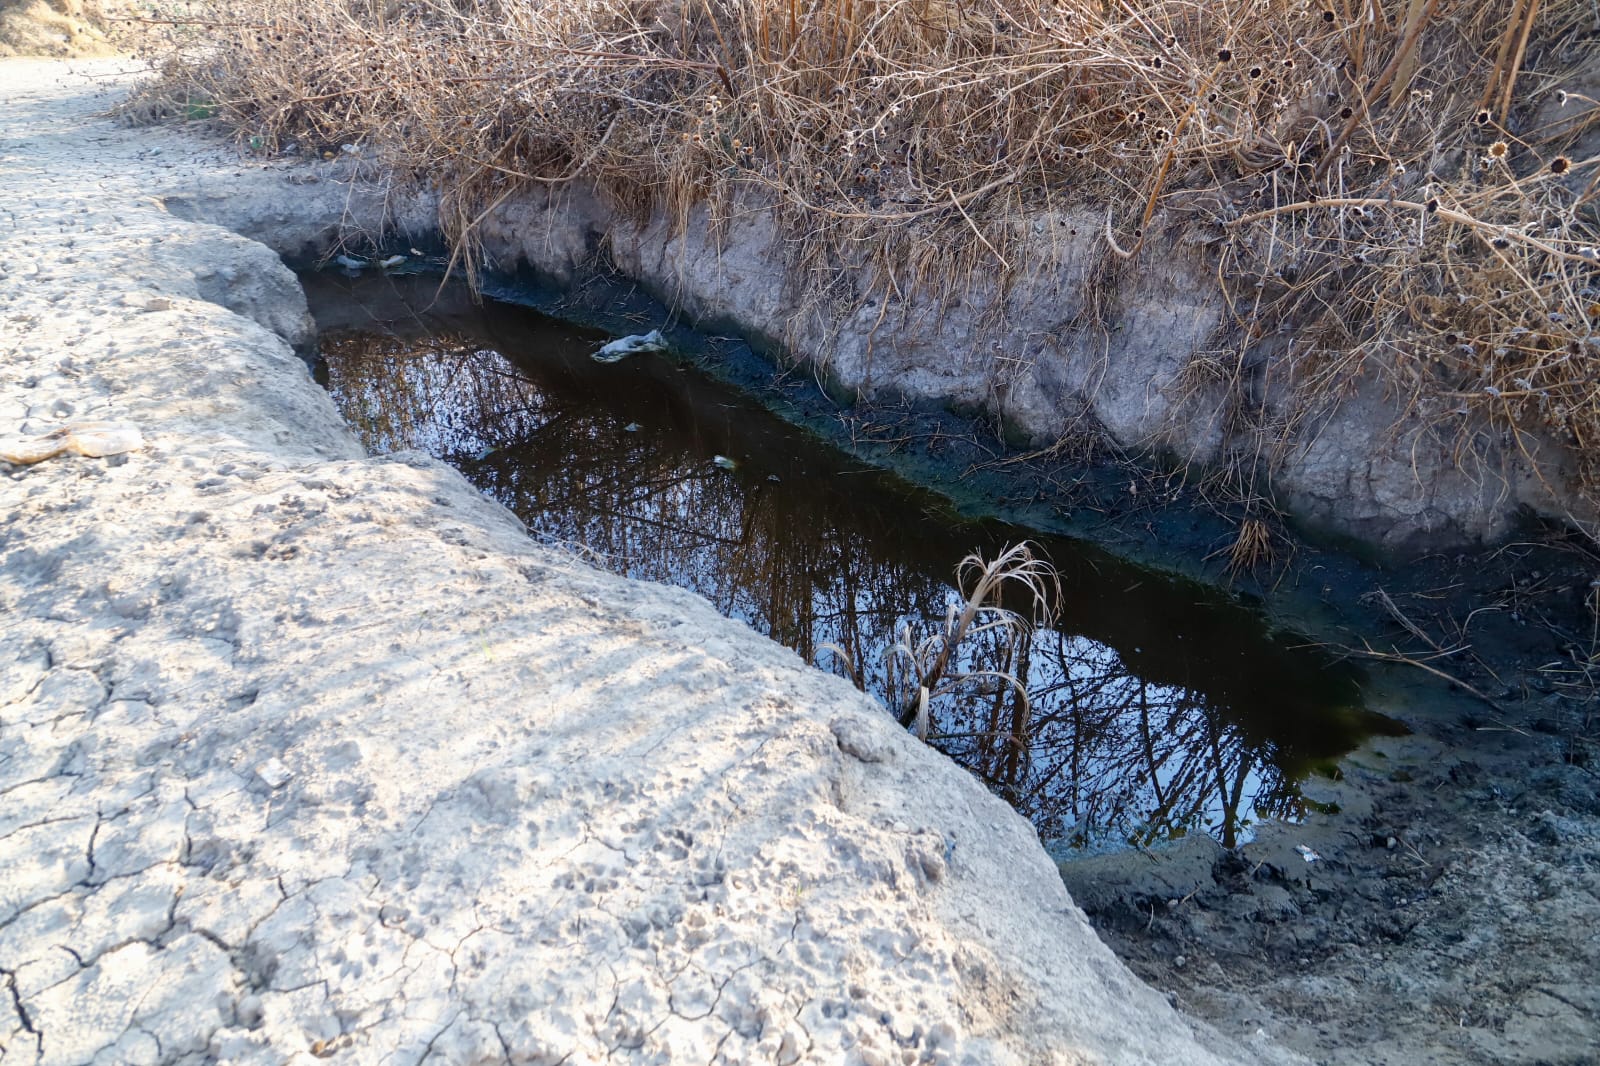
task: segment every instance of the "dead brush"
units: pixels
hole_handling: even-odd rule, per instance
[[[1021,706],[1023,721],[1028,717],[1028,693],[1016,666],[1034,627],[1054,619],[1062,595],[1058,575],[1048,562],[1035,556],[1027,542],[1005,548],[991,561],[974,552],[961,560],[956,569],[956,592],[941,623],[923,626],[906,620],[899,623],[884,654],[884,692],[887,705],[921,740],[939,739],[934,726],[939,705],[962,690],[988,686],[997,691],[1010,689]],[[837,645],[828,644],[819,649],[836,656],[857,688],[865,685],[856,657]],[[1027,615],[1003,603],[1008,589],[1027,602]]]
[[[585,182],[641,216],[662,212],[683,227],[703,207],[713,225],[750,206],[777,213],[792,268],[821,316],[907,305],[907,293],[993,302],[1028,268],[1035,219],[1066,207],[1095,204],[1107,223],[1093,238],[1112,274],[1185,230],[1209,242],[1229,312],[1214,349],[1221,366],[1269,345],[1266,385],[1234,375],[1221,384],[1269,397],[1275,412],[1233,426],[1268,463],[1288,455],[1318,416],[1373,382],[1468,467],[1497,446],[1600,501],[1600,212],[1596,199],[1600,105],[1572,90],[1578,69],[1598,61],[1592,0],[1332,0],[1304,5],[1278,0],[962,0],[216,0],[173,44],[157,93],[212,114],[253,151],[336,151],[347,142],[384,161],[393,177],[443,191],[442,227],[472,262],[473,234],[484,213],[531,187]]]
[[[1270,567],[1276,555],[1271,528],[1265,521],[1255,517],[1248,517],[1241,521],[1236,537],[1228,548],[1228,572],[1234,575],[1255,573],[1264,567]]]

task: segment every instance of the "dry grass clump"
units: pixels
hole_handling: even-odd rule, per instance
[[[1234,428],[1276,448],[1296,441],[1305,421],[1374,376],[1471,461],[1492,433],[1534,433],[1570,451],[1586,491],[1600,488],[1600,219],[1596,198],[1599,105],[1575,72],[1600,70],[1591,0],[620,0],[216,0],[200,46],[182,52],[151,99],[203,99],[254,150],[371,148],[402,176],[446,190],[446,232],[468,241],[480,214],[531,185],[591,181],[640,214],[709,205],[722,218],[744,197],[779,210],[796,268],[819,298],[850,306],[912,293],[959,297],[977,277],[1003,286],[1030,266],[1019,250],[1041,212],[1088,203],[1105,207],[1102,275],[1128,269],[1181,225],[1207,234],[1232,314],[1206,364],[1236,396]]]
[[[201,0],[0,0],[0,57],[20,56],[62,58],[100,57],[141,49],[159,48],[180,36],[195,39],[194,27],[189,25]]]
[[[79,57],[107,55],[113,50],[106,37],[101,3],[97,0],[0,0],[0,57],[21,56]]]

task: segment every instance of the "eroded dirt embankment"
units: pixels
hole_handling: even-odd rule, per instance
[[[365,459],[291,348],[311,340],[295,279],[261,244],[163,211],[163,197],[234,204],[236,225],[286,242],[314,239],[364,192],[324,182],[305,187],[173,133],[120,130],[98,114],[127,82],[110,67],[0,62],[0,324],[0,427],[27,436],[91,418],[134,423],[147,443],[130,454],[0,468],[0,1054],[15,1063],[152,1062],[660,1062],[1238,1063],[1289,1059],[1193,1028],[1096,940],[1023,820],[849,689],[683,592],[611,578],[539,545],[452,471],[419,454]]]
[[[791,259],[771,205],[757,199],[712,210],[699,204],[683,226],[659,213],[643,221],[580,183],[534,188],[474,221],[470,239],[484,269],[531,272],[557,287],[578,288],[602,272],[614,272],[701,327],[735,334],[777,358],[794,361],[839,390],[864,399],[906,400],[983,414],[1030,448],[1079,450],[1107,445],[1129,451],[1144,469],[1190,466],[1197,474],[1230,470],[1270,491],[1281,510],[1305,530],[1356,540],[1390,553],[1502,538],[1522,511],[1588,522],[1591,508],[1571,487],[1571,457],[1533,434],[1516,441],[1479,433],[1471,462],[1463,462],[1460,441],[1413,416],[1375,380],[1364,383],[1336,407],[1307,423],[1267,472],[1258,442],[1229,428],[1236,396],[1196,372],[1224,319],[1225,300],[1199,232],[1175,225],[1108,284],[1102,222],[1090,210],[1065,210],[1035,218],[1026,247],[1015,254],[1031,268],[1001,287],[986,273],[973,275],[956,299],[886,284],[868,255],[838,265],[831,284],[852,294],[887,293],[836,302],[820,300]],[[440,207],[431,193],[393,190],[355,157],[303,170],[304,197],[265,187],[259,208],[241,210],[229,192],[183,193],[169,205],[189,218],[223,219],[291,258],[316,259],[345,244],[361,252],[437,241]],[[1279,401],[1264,352],[1250,364],[1263,403]]]

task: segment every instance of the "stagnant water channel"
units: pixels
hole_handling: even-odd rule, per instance
[[[430,278],[305,278],[321,333],[327,388],[370,451],[424,450],[457,466],[479,489],[509,507],[543,540],[569,546],[619,574],[685,586],[823,668],[847,674],[888,706],[901,706],[908,694],[906,660],[890,649],[937,631],[962,595],[955,585],[957,563],[973,552],[987,559],[1026,539],[1058,570],[1063,594],[1056,618],[1018,642],[993,631],[960,647],[951,675],[971,674],[933,702],[929,740],[1030,817],[1046,844],[1061,855],[1208,831],[1226,844],[1243,841],[1260,818],[1295,819],[1305,810],[1296,782],[1391,723],[1361,709],[1353,671],[1290,635],[1269,633],[1260,616],[1217,591],[1120,562],[1092,546],[995,522],[962,520],[943,499],[848,456],[679,359],[647,353],[605,365],[591,355],[609,338],[507,303],[477,305]],[[996,675],[1019,678],[1028,699]]]

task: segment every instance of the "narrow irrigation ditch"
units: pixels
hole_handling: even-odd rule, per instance
[[[1296,820],[1308,809],[1296,783],[1395,723],[1362,709],[1354,670],[1291,634],[1272,632],[1257,613],[1199,584],[1133,566],[1085,543],[998,522],[964,519],[942,498],[850,457],[765,409],[758,401],[668,355],[645,353],[607,364],[592,357],[608,337],[509,304],[473,301],[424,277],[373,277],[351,281],[323,273],[305,278],[321,331],[326,385],[369,450],[419,449],[449,461],[485,493],[510,507],[540,539],[565,544],[616,573],[689,587],[815,664],[850,677],[891,708],[914,700],[916,647],[938,633],[972,587],[955,576],[964,557],[993,558],[1027,540],[1060,576],[1059,611],[1042,625],[984,628],[960,644],[926,714],[926,737],[1028,816],[1058,855],[1147,844],[1205,830],[1229,847],[1248,838],[1259,819]],[[1031,605],[1013,600],[1005,604],[1026,616]]]

